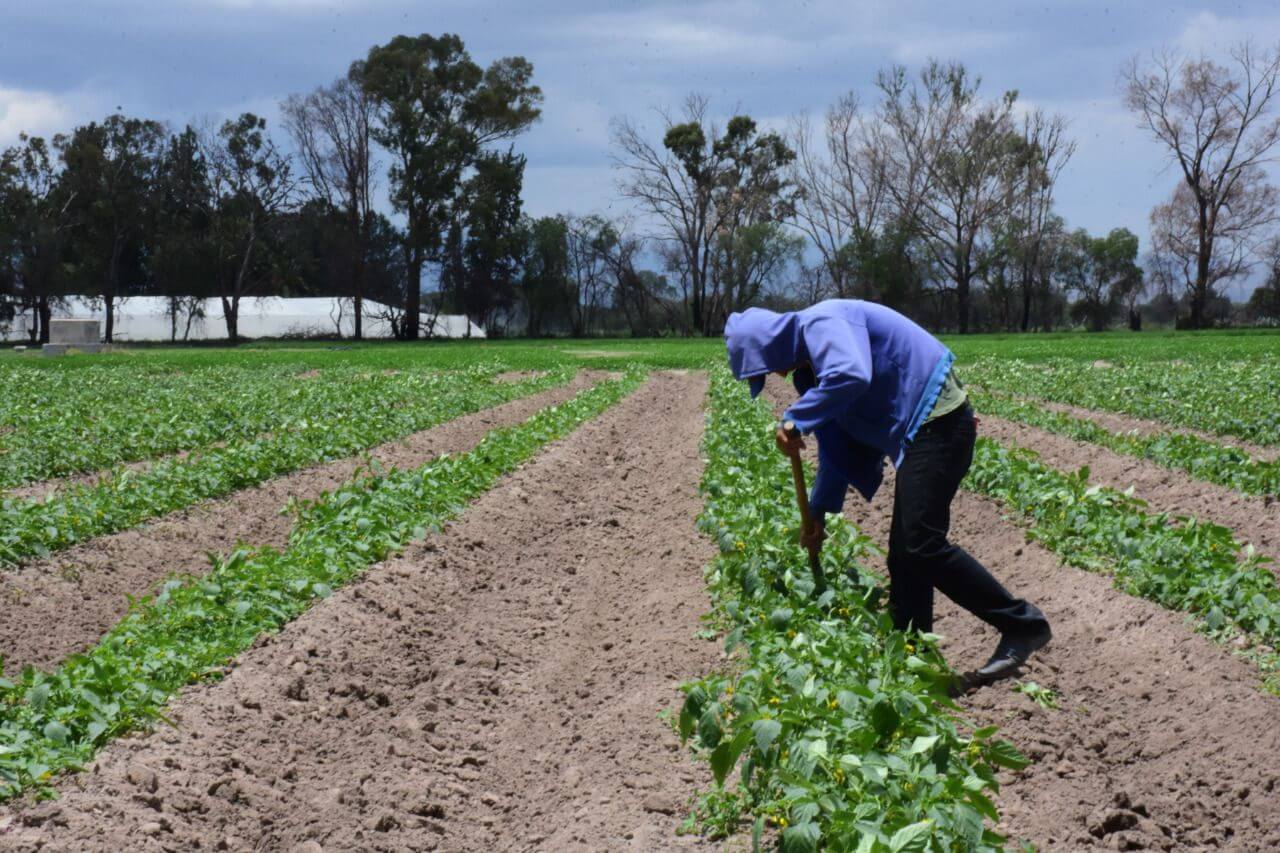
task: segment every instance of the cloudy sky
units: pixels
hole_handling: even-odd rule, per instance
[[[619,210],[609,158],[609,119],[628,114],[655,128],[653,107],[678,104],[691,90],[709,95],[720,113],[741,111],[778,126],[799,110],[817,114],[842,93],[855,89],[870,101],[875,71],[894,61],[916,68],[930,57],[961,60],[982,75],[987,95],[1017,88],[1022,102],[1067,115],[1080,148],[1060,184],[1060,210],[1070,224],[1099,232],[1126,225],[1146,239],[1148,210],[1170,192],[1175,180],[1161,152],[1146,138],[1118,101],[1117,72],[1125,58],[1166,44],[1216,54],[1246,35],[1263,44],[1280,44],[1280,6],[1272,2],[1191,2],[975,0],[966,3],[905,0],[727,0],[670,2],[423,0],[78,0],[0,0],[0,146],[14,142],[20,130],[48,135],[117,110],[180,124],[252,110],[274,118],[280,99],[340,76],[352,60],[397,34],[457,32],[480,63],[513,53],[529,57],[546,97],[542,122],[519,143],[527,155],[526,210],[533,214]]]

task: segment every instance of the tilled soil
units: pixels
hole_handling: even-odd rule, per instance
[[[91,770],[62,786],[62,800],[0,812],[1,843],[18,850],[224,849],[293,850],[650,850],[705,846],[705,841],[674,834],[701,773],[690,763],[657,713],[676,704],[678,683],[720,665],[719,645],[694,638],[707,603],[701,572],[715,548],[695,531],[704,376],[665,374],[503,480],[440,534],[373,570],[247,653],[224,681],[192,689],[170,708],[178,727],[120,741],[103,751]]]
[[[521,422],[542,407],[563,401],[598,380],[599,373],[581,373],[569,385],[468,415],[380,446],[358,456],[298,471],[216,500],[207,501],[136,528],[90,540],[15,570],[0,571],[0,604],[5,610],[0,623],[0,652],[6,673],[19,671],[25,664],[47,668],[93,643],[128,611],[127,595],[139,596],[152,590],[158,582],[174,574],[203,573],[209,567],[209,553],[226,554],[240,542],[262,545],[284,546],[293,520],[280,512],[290,498],[311,499],[339,487],[371,458],[388,467],[415,467],[444,452],[464,452],[477,444],[488,430]]]
[[[1153,462],[1116,453],[1100,446],[1067,438],[1041,429],[995,417],[982,415],[981,432],[1003,443],[1028,447],[1038,452],[1046,464],[1064,471],[1073,471],[1087,464],[1090,470],[1090,482],[1122,490],[1133,487],[1136,496],[1146,501],[1154,511],[1193,516],[1225,526],[1235,531],[1237,540],[1253,544],[1258,550],[1271,555],[1280,554],[1280,506],[1274,498],[1246,495],[1231,489],[1193,479],[1184,473],[1165,468]]]
[[[998,801],[1003,819],[999,829],[1013,840],[1030,840],[1046,850],[1125,849],[1265,851],[1280,848],[1280,700],[1260,692],[1257,670],[1192,630],[1181,615],[1115,590],[1110,578],[1063,566],[1054,554],[1026,540],[1024,531],[1004,518],[996,502],[962,491],[952,504],[953,539],[989,567],[1008,588],[1040,605],[1054,626],[1054,642],[1034,658],[1023,678],[1057,692],[1059,709],[1044,709],[1006,683],[983,688],[959,700],[974,725],[992,724],[1036,762],[1019,774],[1008,774]],[[946,655],[958,672],[979,667],[997,644],[997,633],[939,595],[935,631],[943,635]],[[851,492],[845,516],[886,548],[892,508],[892,473],[870,505]],[[774,403],[784,406],[794,395],[772,389]]]

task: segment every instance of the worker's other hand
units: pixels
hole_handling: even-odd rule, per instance
[[[802,435],[798,432],[789,432],[780,425],[775,429],[775,438],[778,449],[784,455],[791,457],[797,456],[806,446]]]
[[[825,532],[825,525],[819,521],[814,521],[809,528],[801,531],[800,538],[800,544],[807,549],[812,550],[816,550],[821,548],[827,536]]]

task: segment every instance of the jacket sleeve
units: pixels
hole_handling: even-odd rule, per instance
[[[822,521],[824,513],[839,514],[842,510],[846,494],[850,484],[847,473],[850,464],[848,442],[837,428],[819,428],[815,434],[818,441],[818,468],[809,499],[811,513],[815,520]]]
[[[785,413],[784,417],[793,422],[804,433],[809,433],[837,417],[865,392],[871,381],[871,364],[870,346],[865,327],[852,325],[835,317],[820,317],[807,324],[803,332],[805,345],[818,383],[804,393]]]

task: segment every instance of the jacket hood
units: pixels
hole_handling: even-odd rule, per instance
[[[757,380],[750,383],[752,396],[757,395],[763,386],[763,379],[769,372],[792,369],[802,360],[798,321],[795,312],[779,313],[759,308],[750,308],[745,311],[731,314],[726,322],[725,336],[731,369],[735,378]]]

